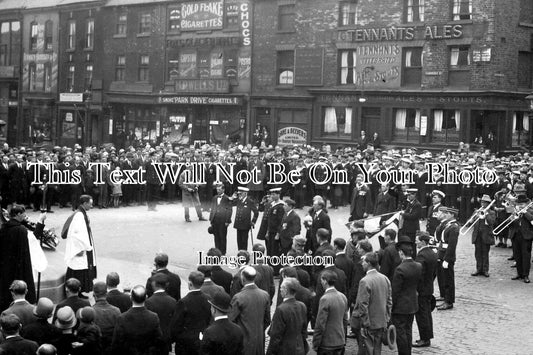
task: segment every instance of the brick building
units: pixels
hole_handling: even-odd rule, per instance
[[[494,150],[508,150],[530,143],[529,103],[525,100],[532,88],[532,58],[533,8],[530,1],[463,0],[347,1],[305,1],[283,0],[275,1],[257,0],[254,7],[253,64],[253,79],[251,105],[252,123],[266,125],[276,141],[283,143],[297,142],[347,144],[357,141],[362,129],[371,137],[375,131],[381,136],[382,144],[395,146],[454,147],[461,141],[471,143],[480,138],[485,142],[490,132],[495,135]]]

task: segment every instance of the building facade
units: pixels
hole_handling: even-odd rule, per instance
[[[532,11],[530,2],[518,0],[504,2],[479,0],[331,1],[327,2],[280,0],[274,2],[258,0],[255,6],[252,105],[252,122],[268,126],[277,141],[344,145],[356,142],[363,130],[370,136],[377,132],[383,144],[394,146],[456,147],[459,142],[483,142],[491,132],[495,137],[494,150],[503,151],[529,144],[529,103],[525,99],[531,92]]]

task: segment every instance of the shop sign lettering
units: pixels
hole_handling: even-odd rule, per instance
[[[163,97],[163,96],[158,98],[158,104],[184,104],[207,105],[242,105],[242,98],[233,96],[231,97],[221,97],[199,96],[175,96]]]
[[[389,27],[367,28],[362,28],[351,30],[339,31],[337,34],[337,41],[344,42],[370,42],[393,41],[433,40],[434,39],[454,39],[463,37],[463,29],[462,25],[453,25],[446,24],[442,25],[438,25],[419,27]]]
[[[307,131],[297,127],[284,127],[278,131],[278,145],[285,145],[306,144],[307,142]]]

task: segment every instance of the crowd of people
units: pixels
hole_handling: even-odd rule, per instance
[[[168,354],[173,347],[176,354],[306,354],[311,346],[318,354],[343,354],[347,337],[356,337],[359,354],[380,354],[383,341],[395,326],[398,354],[410,354],[412,347],[429,347],[434,336],[431,314],[434,308],[444,311],[455,307],[454,268],[458,236],[463,229],[471,230],[476,262],[475,276],[489,277],[488,251],[499,237],[498,247],[506,246],[511,238],[518,279],[529,283],[533,213],[529,210],[533,189],[529,153],[498,157],[487,151],[470,151],[466,145],[437,154],[412,148],[384,150],[368,144],[362,149],[300,146],[278,147],[231,146],[227,150],[215,145],[183,148],[164,144],[156,147],[117,149],[112,146],[35,150],[4,147],[0,175],[1,202],[12,218],[0,230],[0,252],[4,252],[3,243],[10,238],[26,239],[24,207],[50,212],[55,204],[75,210],[65,225],[67,277],[65,284],[67,298],[55,307],[46,297],[36,300],[33,279],[21,270],[27,267],[27,246],[22,244],[16,252],[24,268],[9,269],[1,257],[0,270],[10,270],[1,283],[10,297],[1,292],[3,311],[0,322],[4,339],[0,344],[0,355],[15,347],[43,354]],[[163,201],[173,203],[181,198],[187,223],[191,221],[188,208],[195,208],[199,220],[210,220],[206,233],[213,234],[214,246],[206,254],[220,261],[226,254],[227,231],[232,222],[237,231],[238,255],[244,262],[234,276],[217,265],[199,265],[187,278],[189,293],[181,298],[179,276],[167,270],[168,255],[156,254],[153,273],[144,286],[136,286],[127,294],[118,291],[119,277],[115,272],[107,275],[106,282],[97,282],[93,240],[87,212],[94,206],[101,208],[145,204],[151,212]],[[499,179],[490,184],[444,185],[442,176],[429,185],[425,162],[449,163],[452,169],[495,169]],[[151,162],[170,162],[172,169],[179,162],[204,162],[207,184],[190,184],[181,172],[176,182],[159,180]],[[334,261],[323,265],[276,264],[263,261],[252,263],[247,237],[257,223],[257,242],[250,250],[269,256],[318,257]],[[34,168],[25,169],[27,162],[52,162],[60,172],[79,170],[82,181],[76,184],[54,184],[44,171],[41,184],[36,184]],[[142,166],[146,171],[146,184],[120,185],[122,201],[110,199],[116,190],[107,177],[116,169],[135,170]],[[260,169],[260,181],[242,185],[227,178],[216,182],[213,165],[235,163],[234,175],[241,170]],[[333,170],[347,171],[348,183],[315,184],[309,176],[309,166],[322,161],[318,174],[327,174],[326,164]],[[300,184],[273,184],[268,178],[269,162],[277,162],[299,174]],[[415,170],[415,183],[377,183],[376,174],[381,170]],[[332,231],[328,210],[349,205],[349,231]],[[365,227],[364,220],[378,216],[384,233],[376,249],[368,239],[373,237]],[[105,184],[97,184],[90,162],[109,162]],[[400,212],[399,229],[387,228],[385,221],[395,212]],[[421,338],[413,342],[412,327],[415,317]],[[371,181],[366,181],[360,163],[371,171]],[[43,218],[34,233],[38,237],[44,227]],[[433,297],[436,278],[440,297]],[[86,298],[91,291],[95,301],[92,306]],[[297,211],[305,206],[313,206],[304,212]],[[274,302],[276,306],[273,316],[269,313]],[[264,344],[267,328],[270,342]],[[279,276],[278,291],[275,280]]]

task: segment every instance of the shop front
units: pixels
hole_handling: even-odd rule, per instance
[[[529,125],[528,106],[524,94],[512,93],[506,94],[490,92],[454,92],[446,93],[429,91],[412,93],[371,91],[364,93],[364,101],[361,92],[349,92],[321,90],[312,90],[316,97],[313,121],[313,131],[312,142],[344,145],[356,143],[364,130],[369,138],[377,133],[383,145],[398,147],[420,146],[425,149],[433,149],[456,148],[460,142],[489,147],[494,151],[500,152],[519,149],[529,144]]]

